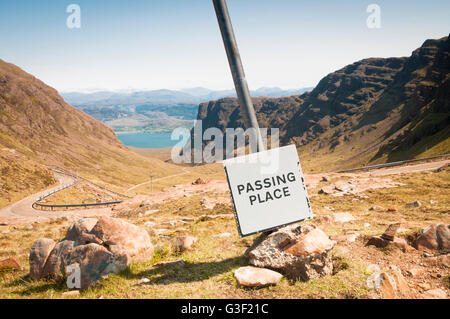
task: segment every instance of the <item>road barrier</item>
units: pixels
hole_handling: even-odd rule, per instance
[[[408,160],[393,162],[382,164],[373,165],[364,167],[346,170],[339,171],[336,173],[348,173],[352,172],[369,170],[388,167],[399,166],[410,163],[416,162],[425,161],[443,158],[449,158],[450,154],[444,154],[446,155],[441,155],[427,158],[419,159]]]
[[[55,165],[51,165],[52,170],[57,173],[68,176],[73,177],[74,181],[66,185],[61,186],[46,193],[35,200],[31,206],[35,209],[43,209],[48,208],[52,210],[60,208],[65,208],[67,209],[72,208],[83,207],[86,209],[89,207],[108,206],[121,203],[124,201],[115,201],[96,203],[67,204],[61,204],[57,205],[49,204],[44,204],[38,203],[48,197],[56,193],[73,186],[81,180],[85,181],[103,190],[122,197],[130,198],[129,196],[118,193],[107,189],[94,183],[90,182],[90,181],[75,175],[70,172]]]

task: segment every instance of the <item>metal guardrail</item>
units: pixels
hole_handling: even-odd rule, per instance
[[[61,186],[51,191],[46,193],[35,200],[32,205],[33,209],[42,208],[49,208],[52,210],[55,208],[67,208],[84,207],[84,208],[100,206],[107,206],[122,203],[124,201],[116,201],[96,203],[71,204],[62,204],[58,205],[48,204],[44,204],[38,203],[48,197],[54,194],[70,187],[76,184],[81,180],[83,180],[97,187],[106,191],[123,197],[130,198],[129,196],[118,193],[107,189],[103,187],[89,181],[83,178],[77,176],[55,165],[50,165],[54,172],[73,177],[75,180],[67,185]]]
[[[66,175],[71,176],[77,179],[82,180],[95,186],[103,190],[113,194],[117,195],[121,197],[128,198],[132,198],[130,196],[116,192],[99,185],[92,182],[82,177],[75,175],[68,171],[55,165],[50,165],[48,166],[54,168],[52,169]]]
[[[408,160],[400,161],[374,165],[358,168],[346,170],[339,171],[336,173],[348,173],[352,172],[369,170],[374,169],[389,167],[404,165],[404,164],[416,162],[425,161],[442,158],[449,158],[450,154],[444,154],[446,155],[441,155],[427,158]]]
[[[41,204],[36,202],[32,204],[34,209],[36,205],[37,206],[43,208],[51,208],[53,211],[53,208],[68,208],[83,207],[85,208],[99,206],[107,206],[115,204],[119,204],[123,202],[124,201],[116,201],[112,202],[95,203],[81,204],[69,204],[53,205]]]

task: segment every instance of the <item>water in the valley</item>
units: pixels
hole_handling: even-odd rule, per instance
[[[124,145],[139,148],[150,148],[157,149],[176,146],[175,145],[180,141],[176,140],[171,140],[171,133],[144,133],[142,132],[121,134],[116,132],[118,138]]]

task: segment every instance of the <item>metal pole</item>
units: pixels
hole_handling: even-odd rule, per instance
[[[257,146],[258,152],[265,150],[264,144],[252,102],[242,63],[233,29],[226,2],[226,0],[213,0],[214,5],[218,21],[231,70],[236,91],[239,101],[241,112],[243,116],[246,128],[254,128],[256,132]]]

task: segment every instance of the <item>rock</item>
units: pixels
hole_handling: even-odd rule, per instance
[[[40,279],[46,262],[56,243],[51,239],[44,238],[40,238],[34,242],[31,248],[30,253],[29,261],[30,265],[30,277],[36,280]]]
[[[95,242],[95,237],[89,234],[94,227],[97,223],[99,219],[93,218],[83,218],[74,222],[70,227],[66,234],[65,240],[73,241],[77,247],[77,245],[86,244],[86,243]],[[100,241],[96,243],[101,244]]]
[[[324,205],[324,209],[332,211],[336,210],[332,207],[326,206],[325,206]]]
[[[268,268],[276,270],[280,272],[290,279],[299,279],[305,281],[318,277],[332,274],[333,266],[330,252],[336,243],[330,240],[326,234],[314,225],[306,226],[291,225],[280,229],[270,234],[266,233],[259,236],[251,247],[246,252],[251,265],[262,268]]]
[[[323,182],[327,182],[331,181],[331,178],[328,176],[322,176],[321,182],[322,181]]]
[[[447,255],[442,255],[437,258],[438,264],[445,267],[450,268],[450,254],[445,254]]]
[[[347,212],[342,212],[340,213],[336,213],[329,215],[324,216],[318,220],[325,222],[326,223],[343,223],[355,220],[355,219],[352,215]]]
[[[141,284],[149,283],[150,281],[150,279],[144,277],[140,279],[139,282]]]
[[[5,231],[0,232],[0,234],[8,234],[12,231],[8,230],[3,230]]]
[[[318,193],[320,194],[324,194],[328,195],[334,193],[335,191],[334,186],[325,186],[321,188]]]
[[[425,270],[424,269],[415,267],[416,268],[412,268],[408,270],[408,272],[411,276],[415,278],[421,276],[423,273],[424,275]]]
[[[129,260],[128,255],[115,255],[109,251],[105,247],[92,243],[91,244],[83,245],[75,247],[71,253],[68,261],[68,265],[76,264],[80,267],[81,281],[81,289],[86,289],[94,284],[103,277],[111,273],[117,273],[125,269]]]
[[[370,227],[372,225],[369,223],[365,223],[362,225],[366,228]]]
[[[396,285],[396,289],[398,293],[401,298],[410,298],[411,296],[411,292],[406,280],[405,279],[400,270],[397,266],[393,265],[389,268],[391,269],[391,273]]]
[[[41,275],[42,278],[50,277],[58,281],[62,281],[65,275],[66,267],[69,266],[70,255],[74,247],[74,241],[67,240],[63,240],[55,245],[46,262]]]
[[[22,271],[23,269],[23,268],[17,256],[14,256],[7,259],[0,261],[0,270],[4,270],[9,269],[14,270],[18,270]]]
[[[240,285],[251,287],[260,287],[270,285],[275,285],[281,280],[282,276],[280,273],[267,269],[254,267],[250,266],[246,266],[235,270],[234,275]]]
[[[415,201],[411,203],[409,203],[407,204],[407,208],[414,208],[421,207],[421,203],[419,201]]]
[[[197,238],[196,237],[188,236],[183,236],[181,237],[177,237],[172,240],[172,244],[174,251],[178,252],[182,252],[191,249],[192,245],[197,241]]]
[[[30,224],[29,226],[28,224],[25,228],[25,230],[33,230],[33,226]]]
[[[396,206],[393,205],[389,207],[387,211],[390,212],[396,212],[397,210]]]
[[[401,225],[400,223],[396,223],[394,224],[390,224],[383,234],[380,236],[384,239],[391,241],[393,241],[397,232]]]
[[[426,291],[421,295],[422,299],[447,299],[447,293],[442,289],[431,289],[433,290],[428,290]]]
[[[438,204],[438,201],[432,200],[428,201],[431,203],[429,204],[435,205],[433,204]]]
[[[202,185],[207,183],[201,178],[199,178],[193,182],[192,185]]]
[[[0,226],[7,226],[10,224],[7,222],[0,222]]]
[[[181,221],[186,223],[190,223],[195,221],[195,219],[193,218],[182,218]]]
[[[439,168],[434,171],[435,172],[437,173],[442,172],[449,170],[450,170],[450,163],[448,163]]]
[[[90,233],[100,239],[103,244],[107,246],[112,253],[120,255],[125,254],[128,256],[128,264],[132,262],[143,262],[148,261],[152,258],[154,250],[148,232],[144,229],[132,224],[117,218],[103,216],[99,218],[97,223],[93,228]]]
[[[57,280],[62,280],[67,276],[66,271],[68,266],[76,264],[80,267],[81,277],[81,289],[85,289],[110,273],[116,273],[126,268],[131,262],[140,261],[147,261],[151,259],[153,254],[153,248],[148,234],[144,229],[116,218],[102,217],[97,220],[89,218],[78,220],[71,225],[64,240],[55,245],[54,241],[49,239],[39,239],[33,244],[30,254],[30,274],[35,280],[44,277],[51,277]]]
[[[62,295],[64,297],[76,297],[80,295],[80,294],[79,290],[75,290],[71,291],[63,292]]]
[[[405,239],[397,237],[395,237],[393,241],[387,240],[383,238],[380,236],[372,236],[366,244],[366,246],[370,246],[372,245],[377,247],[380,248],[386,247],[387,245],[391,244],[399,248],[404,252],[408,251],[408,245]]]
[[[337,181],[334,186],[336,190],[340,191],[341,192],[347,192],[353,189],[354,187],[351,183],[343,181]]]
[[[396,284],[394,279],[388,274],[388,273],[384,272],[380,274],[381,282],[380,289],[382,293],[383,298],[386,299],[393,299],[397,298],[396,288]]]
[[[329,238],[324,232],[317,228],[312,229],[303,236],[299,237],[297,242],[291,245],[284,250],[285,253],[290,254],[296,256],[307,256],[313,254],[319,254],[323,252],[330,247],[334,246],[333,242]]]
[[[450,233],[449,226],[442,224],[433,224],[423,229],[422,234],[416,239],[415,244],[417,249],[421,250],[425,250],[438,251],[442,253],[446,253],[450,252]]]
[[[376,205],[369,208],[370,211],[376,211],[380,212],[385,211],[385,208],[381,207],[383,206],[378,206]]]
[[[380,236],[372,236],[368,241],[366,244],[366,246],[374,246],[380,248],[385,247],[391,242],[385,239]]]

